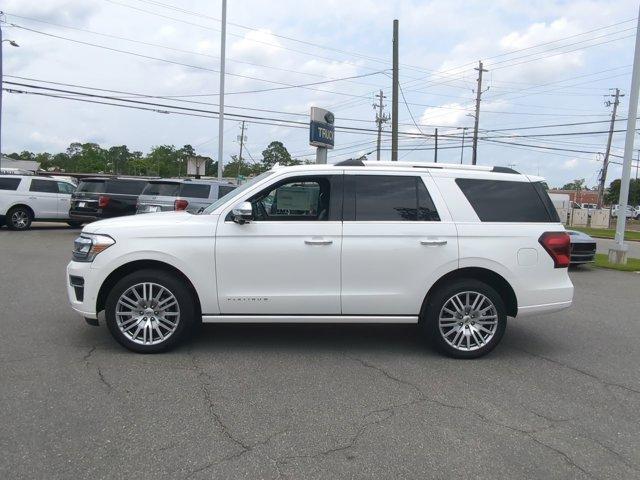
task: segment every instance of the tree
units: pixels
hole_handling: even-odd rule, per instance
[[[584,178],[582,179],[576,179],[569,183],[565,184],[562,188],[562,190],[583,190],[586,188],[585,185],[585,180]]]
[[[272,141],[262,153],[263,160],[262,161],[262,165],[265,171],[271,168],[276,164],[285,165],[296,165],[300,164],[300,161],[293,159],[282,142],[276,141]]]
[[[619,202],[621,179],[617,179],[612,181],[604,196],[605,200],[608,204],[618,204]],[[635,206],[640,205],[640,179],[631,179],[629,189],[628,204]]]
[[[252,167],[246,162],[237,158],[238,157],[234,155],[231,162],[227,163],[224,167],[223,172],[223,177],[232,178],[237,178],[239,175],[244,176],[250,176],[254,174]]]

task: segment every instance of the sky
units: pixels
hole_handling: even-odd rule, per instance
[[[478,156],[478,164],[509,166],[522,172],[546,177],[551,186],[560,186],[577,178],[585,178],[588,187],[596,184],[605,148],[612,106],[606,104],[614,87],[625,93],[629,90],[638,4],[631,1],[525,1],[503,0],[481,1],[385,1],[229,0],[227,17],[226,112],[224,127],[224,162],[239,151],[240,119],[247,119],[244,159],[257,161],[270,141],[280,140],[296,158],[314,159],[314,148],[308,145],[309,108],[316,105],[333,111],[336,117],[336,145],[329,153],[329,163],[364,155],[375,160],[375,93],[383,89],[387,114],[391,113],[392,20],[399,19],[400,84],[399,121],[401,161],[434,161],[434,130],[438,127],[438,162],[471,163],[470,135],[472,131],[478,60],[484,61]],[[59,152],[75,141],[99,143],[103,147],[126,144],[132,149],[147,152],[156,144],[193,145],[199,153],[217,159],[218,135],[218,111],[221,0],[3,0],[3,36],[20,44],[18,49],[3,43],[4,88],[66,96],[62,98],[3,92],[2,149],[5,154],[21,150]],[[390,160],[390,122],[384,125],[381,158]],[[612,155],[622,156],[625,132],[614,133]],[[146,110],[77,101],[70,98],[125,104]],[[606,183],[620,176],[621,165],[611,164]],[[626,118],[628,95],[620,98],[618,117]],[[620,121],[615,130],[625,130],[626,122]],[[33,86],[67,90],[59,93]],[[77,92],[112,98],[79,96]],[[462,131],[466,135],[462,160]]]

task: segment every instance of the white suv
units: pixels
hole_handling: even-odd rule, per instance
[[[106,323],[115,340],[136,352],[158,352],[183,341],[196,322],[417,323],[444,353],[457,357],[479,357],[494,348],[504,334],[507,318],[560,310],[572,304],[573,286],[566,271],[570,260],[570,241],[539,178],[533,178],[499,167],[348,161],[333,165],[311,165],[273,168],[221,198],[199,214],[169,212],[105,220],[89,224],[75,242],[73,258],[67,269],[68,294],[72,307],[94,325],[104,309]]]
[[[0,226],[6,223],[7,227],[12,230],[28,230],[33,220],[52,221],[58,221],[65,222],[74,227],[80,226],[81,223],[73,221],[69,218],[70,199],[77,186],[67,180],[57,179],[52,177],[28,175],[0,175]]]

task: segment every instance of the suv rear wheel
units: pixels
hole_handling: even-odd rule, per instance
[[[155,353],[169,349],[187,337],[191,330],[195,317],[194,300],[192,294],[176,276],[160,270],[142,270],[130,274],[119,280],[107,297],[105,308],[107,326],[115,339],[122,345],[130,350],[140,353]]]
[[[452,357],[459,358],[477,358],[490,352],[500,341],[505,332],[507,320],[504,302],[498,293],[490,286],[482,282],[471,279],[462,280],[454,282],[437,290],[429,301],[423,320],[427,333],[440,351]]]
[[[6,217],[7,227],[12,230],[26,230],[30,228],[32,221],[32,216],[31,211],[27,208],[22,206],[18,206],[9,210]]]

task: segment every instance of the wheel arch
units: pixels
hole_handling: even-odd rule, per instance
[[[430,288],[423,301],[420,313],[421,318],[423,318],[432,295],[435,291],[450,282],[461,279],[475,279],[483,282],[495,289],[504,301],[508,316],[515,317],[518,311],[518,307],[517,298],[514,290],[510,283],[501,275],[492,270],[479,267],[463,267],[449,272],[438,279]]]
[[[27,209],[30,213],[32,219],[35,219],[35,213],[32,207],[31,208],[28,204],[22,203],[17,203],[12,205],[7,209],[6,216],[8,216],[9,212],[15,208],[20,207]]]
[[[201,316],[201,305],[198,293],[191,280],[180,270],[174,266],[162,261],[156,260],[136,260],[124,264],[118,267],[106,277],[99,289],[96,301],[96,313],[105,309],[106,300],[109,293],[119,280],[129,274],[142,269],[153,269],[160,270],[174,274],[181,278],[192,294],[195,302],[197,316]]]

